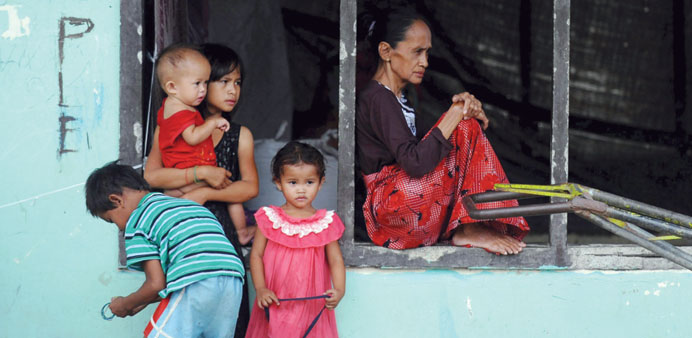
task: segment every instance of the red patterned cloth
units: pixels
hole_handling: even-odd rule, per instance
[[[419,178],[414,178],[406,174],[397,163],[383,167],[380,171],[364,176],[367,192],[367,196],[363,208],[368,234],[375,244],[394,249],[404,249],[432,245],[441,240],[449,239],[459,224],[479,222],[470,218],[467,211],[461,202],[463,196],[494,189],[495,183],[507,183],[508,181],[499,161],[476,119],[470,119],[459,123],[449,140],[453,147],[449,154],[430,172]],[[482,222],[500,232],[520,240],[529,232],[529,227],[523,216]],[[482,209],[486,208],[509,207],[518,205],[517,201],[502,201],[478,205]]]
[[[159,127],[159,145],[161,153],[163,165],[167,168],[179,168],[181,169],[204,165],[216,166],[216,157],[211,136],[195,146],[190,145],[182,138],[182,132],[187,128],[192,125],[198,126],[204,123],[204,120],[198,111],[185,110],[179,111],[166,119],[163,116],[165,100],[157,114],[157,120]]]

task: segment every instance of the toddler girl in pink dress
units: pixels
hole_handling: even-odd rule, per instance
[[[260,208],[255,215],[258,226],[250,255],[250,267],[256,296],[246,337],[302,337],[310,333],[311,337],[338,337],[334,310],[344,295],[345,289],[345,269],[338,241],[345,229],[335,211],[313,208],[312,203],[325,180],[325,166],[322,154],[312,146],[293,141],[285,145],[272,160],[273,181],[287,200],[281,207],[271,206]],[[314,298],[305,300],[291,300],[291,298]]]

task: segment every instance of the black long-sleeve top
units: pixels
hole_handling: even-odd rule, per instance
[[[421,140],[411,133],[402,112],[402,108],[394,93],[372,79],[359,94],[357,101],[356,114],[356,142],[358,159],[361,171],[367,175],[381,170],[384,166],[396,163],[409,175],[413,177],[420,177],[433,170],[452,148],[452,144],[443,136],[440,128],[434,127],[427,138]]]

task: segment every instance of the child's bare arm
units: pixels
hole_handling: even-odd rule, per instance
[[[211,136],[213,130],[218,128],[224,131],[224,132],[228,130],[230,126],[229,122],[221,116],[216,115],[206,119],[204,123],[198,126],[192,125],[188,127],[182,132],[182,136],[186,143],[193,146],[197,145]]]
[[[324,293],[330,295],[330,297],[326,299],[326,307],[329,309],[334,309],[343,297],[345,293],[345,268],[341,251],[338,241],[328,243],[325,249],[332,279],[333,288]]]
[[[273,291],[269,290],[266,286],[265,276],[264,271],[263,256],[267,241],[266,237],[260,231],[256,231],[254,240],[250,255],[250,266],[252,279],[256,292],[257,305],[262,309],[267,306],[274,303],[278,306],[279,302],[278,298]]]
[[[201,204],[211,200],[232,203],[240,203],[245,202],[257,196],[259,189],[259,180],[254,157],[254,142],[252,134],[246,127],[241,127],[238,146],[238,160],[241,179],[233,178],[233,183],[220,189],[202,188],[196,190],[183,196],[185,198],[193,200]],[[218,168],[205,166],[198,168],[198,176],[200,169],[204,169],[209,170]],[[212,182],[205,176],[205,180],[213,186]]]
[[[160,300],[158,292],[166,287],[166,280],[159,260],[147,260],[142,263],[143,269],[145,273],[145,281],[139,289],[133,293],[125,297],[116,297],[112,298],[110,306],[112,313],[119,317],[124,317],[129,315],[133,315],[143,309],[146,305]]]
[[[163,165],[160,150],[158,143],[159,135],[159,127],[157,126],[155,130],[151,150],[147,160],[144,172],[144,177],[152,187],[167,189],[175,189],[187,184],[193,180],[195,172],[199,180],[207,182],[211,186],[218,189],[223,189],[232,183],[227,177],[231,177],[231,173],[225,169],[213,166],[200,166],[196,168],[179,169],[175,168],[165,168]]]

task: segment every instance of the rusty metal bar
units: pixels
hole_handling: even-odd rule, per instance
[[[659,219],[611,207],[609,207],[604,214],[605,216],[614,218],[646,228],[654,231],[667,233],[687,238],[692,238],[692,229],[687,228],[675,225]]]
[[[578,186],[582,191],[588,194],[595,200],[604,202],[611,206],[659,219],[673,224],[692,228],[692,217],[682,214],[647,204],[626,198],[585,186]]]
[[[477,204],[515,199],[534,198],[537,196],[515,192],[493,191],[469,195],[462,197],[462,202],[472,219],[483,220],[522,216],[534,216],[573,212],[579,210],[587,210],[601,213],[606,211],[607,207],[605,203],[595,201],[579,196],[569,201],[554,203],[524,205],[515,207],[486,209],[479,208]]]
[[[575,212],[580,216],[600,227],[643,247],[675,263],[692,270],[692,255],[683,251],[666,241],[653,240],[656,236],[639,227],[672,234],[683,237],[692,238],[692,229],[680,225],[692,218],[687,216],[584,186],[573,184],[563,184],[550,186],[528,185],[516,185],[512,187],[500,186],[501,189],[509,189],[513,191],[492,191],[464,196],[462,202],[472,219],[483,220],[523,216],[550,215],[560,213]],[[515,207],[503,208],[480,209],[477,204],[515,199],[545,196],[552,196],[558,193],[562,196],[569,196],[570,200],[555,203],[524,205]],[[576,189],[574,194],[566,195],[563,190],[571,187]]]
[[[481,209],[476,204],[514,199],[521,199],[537,197],[552,186],[536,186],[535,191],[526,193],[529,189],[524,189],[525,192],[509,191],[492,191],[466,196],[461,200],[472,218],[481,220],[521,216],[533,216],[585,210],[604,216],[628,222],[652,230],[688,238],[692,238],[692,229],[677,225],[686,220],[689,216],[674,213],[667,210],[647,205],[643,203],[623,198],[619,196],[603,192],[584,186],[574,185],[589,197],[576,196],[571,201],[545,204],[535,204],[509,208]],[[667,215],[669,220],[673,219],[678,223],[673,223],[657,218],[652,217],[647,214],[640,214],[630,210],[637,210],[641,212],[648,212],[655,209],[657,215]],[[626,205],[630,211],[611,206],[607,203],[614,203],[618,205]],[[589,199],[594,192],[600,201]]]
[[[692,263],[692,255],[686,252],[681,250],[667,241],[648,241],[662,248],[663,249],[680,256],[691,263]],[[654,235],[643,229],[635,225],[628,222],[623,222],[625,225],[625,229],[629,231],[642,238],[647,239],[654,237]]]
[[[628,240],[653,252],[671,261],[688,269],[692,270],[692,261],[688,261],[680,252],[683,252],[673,246],[674,250],[660,246],[660,242],[653,242],[639,236],[634,233],[620,227],[599,216],[587,211],[578,211],[577,215],[614,234]]]

